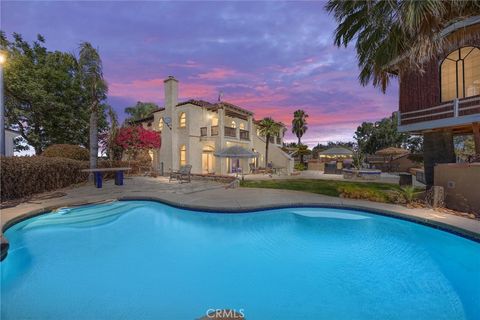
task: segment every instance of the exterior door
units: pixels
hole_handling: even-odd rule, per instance
[[[202,155],[202,173],[206,174],[210,173],[214,173],[214,157],[213,152],[203,152]]]

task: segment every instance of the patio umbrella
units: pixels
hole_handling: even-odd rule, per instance
[[[224,149],[219,152],[215,153],[214,155],[218,157],[229,158],[253,158],[258,157],[258,153],[246,149],[240,146],[232,146]]]
[[[235,159],[246,158],[254,158],[258,157],[258,153],[246,149],[240,146],[232,146],[224,149],[214,154],[215,156],[223,158],[231,158]],[[243,170],[242,173],[242,181],[243,179]],[[237,171],[237,175],[238,177],[238,173]]]

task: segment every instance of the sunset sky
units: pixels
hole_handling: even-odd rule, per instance
[[[114,2],[59,1],[11,2],[1,0],[1,28],[10,38],[13,31],[22,34],[26,40],[33,40],[38,32],[46,37],[48,49],[77,52],[80,41],[89,41],[100,50],[104,65],[104,73],[109,85],[109,102],[124,119],[123,109],[139,100],[163,104],[163,79],[172,74],[180,81],[180,101],[192,98],[216,101],[221,90],[224,100],[254,111],[256,118],[272,116],[290,126],[293,111],[301,107],[309,114],[309,129],[303,139],[309,145],[330,140],[351,140],[356,127],[363,121],[374,121],[391,114],[397,107],[397,85],[393,85],[385,95],[373,87],[362,87],[357,80],[358,70],[353,48],[339,49],[333,46],[334,20],[323,10],[324,2],[153,2],[124,1]],[[288,139],[294,140],[289,130]]]

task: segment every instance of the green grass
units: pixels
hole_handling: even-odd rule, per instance
[[[394,194],[402,194],[402,190],[398,185],[372,182],[355,182],[345,181],[325,180],[303,179],[297,179],[293,180],[271,180],[249,181],[242,181],[240,185],[243,187],[258,188],[283,189],[290,190],[303,191],[331,196],[342,196],[350,198],[371,200],[381,202],[398,202],[391,196]]]

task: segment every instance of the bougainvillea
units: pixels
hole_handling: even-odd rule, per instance
[[[159,132],[154,131],[145,129],[141,126],[129,126],[120,128],[117,134],[116,139],[116,144],[128,153],[135,153],[139,150],[158,149],[161,145],[161,137]]]

